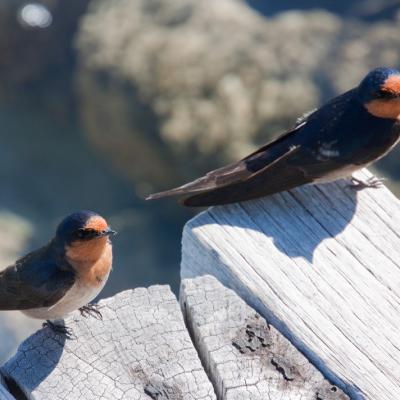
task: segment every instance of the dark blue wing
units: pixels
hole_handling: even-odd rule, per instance
[[[13,265],[8,267],[0,273],[0,310],[20,310],[34,308],[51,306],[61,299],[74,283],[74,274],[72,270],[66,266],[58,265],[57,261],[51,252],[48,245],[36,251],[31,253],[19,260]]]

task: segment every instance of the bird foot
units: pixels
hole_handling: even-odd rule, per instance
[[[371,177],[364,181],[354,177],[351,178],[351,184],[348,186],[352,189],[358,191],[362,190],[366,188],[370,188],[377,189],[382,187],[384,182],[387,179],[383,178]]]
[[[103,319],[102,315],[99,309],[102,307],[97,304],[88,304],[78,309],[80,310],[81,317],[82,316],[86,318],[90,316],[94,316],[96,319],[101,320]]]
[[[54,333],[65,336],[69,339],[71,339],[73,335],[72,329],[67,327],[63,324],[57,324],[49,320],[46,320],[42,325],[42,327],[47,327],[51,329]]]

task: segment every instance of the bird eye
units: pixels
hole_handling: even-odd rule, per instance
[[[380,89],[379,91],[375,93],[375,97],[381,99],[394,99],[399,97],[399,93],[395,91],[386,89],[384,88],[385,89]]]
[[[83,239],[85,236],[85,231],[83,229],[79,229],[76,234],[76,235],[79,239]]]
[[[94,237],[97,236],[97,232],[93,229],[79,229],[76,234],[77,238],[80,239],[89,239]]]

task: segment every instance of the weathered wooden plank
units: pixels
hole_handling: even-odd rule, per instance
[[[326,185],[309,186],[255,201],[210,209],[189,222],[184,229],[181,278],[189,278],[205,274],[213,274],[224,284],[233,288],[302,350],[330,380],[346,390],[354,399],[363,398],[381,400],[400,398],[400,337],[398,330],[400,323],[400,202],[386,189],[366,189],[358,193],[344,186],[349,183],[342,181]],[[366,171],[361,171],[356,177],[372,176]]]
[[[26,340],[19,348],[15,356],[0,369],[9,382],[17,384],[29,399],[44,399],[48,400],[69,399],[95,399],[176,400],[215,399],[213,388],[206,375],[186,329],[178,302],[168,286],[153,286],[147,289],[137,289],[120,293],[114,297],[100,302],[103,321],[92,318],[82,318],[77,311],[65,322],[73,329],[74,337],[70,340],[63,339],[46,328],[39,331]]]
[[[6,387],[5,383],[2,377],[0,375],[0,400],[15,400],[14,396],[11,395]]]
[[[205,276],[194,279],[183,280],[181,285],[180,300],[182,309],[193,340],[220,400],[316,400],[343,400],[348,398],[341,390],[324,379],[321,373],[285,338],[231,290],[226,288],[212,276]]]

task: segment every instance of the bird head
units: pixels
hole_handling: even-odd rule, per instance
[[[111,229],[105,219],[95,212],[89,211],[79,211],[67,216],[59,225],[56,232],[55,241],[64,249],[65,255],[71,264],[83,264],[93,262],[101,256],[109,242],[109,237],[117,233]]]
[[[109,237],[117,233],[111,229],[105,219],[95,212],[89,211],[78,211],[66,217],[59,225],[56,232],[56,238],[68,245],[75,243],[77,244]]]
[[[382,67],[370,71],[361,82],[358,88],[358,97],[361,101],[368,112],[376,117],[392,119],[400,119],[400,73],[397,69]]]

